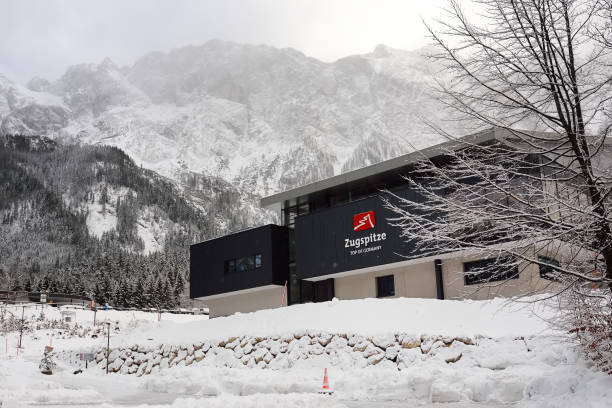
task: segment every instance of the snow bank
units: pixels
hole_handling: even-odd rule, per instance
[[[561,334],[549,328],[543,319],[553,318],[554,309],[542,304],[528,307],[501,299],[486,301],[442,301],[418,299],[366,299],[302,305],[208,320],[205,316],[163,315],[159,323],[155,313],[110,311],[98,313],[98,319],[113,321],[111,336],[110,375],[104,374],[106,337],[66,338],[55,330],[38,330],[24,338],[25,348],[15,357],[18,332],[8,333],[9,354],[0,349],[0,399],[4,398],[5,406],[25,401],[29,404],[66,403],[87,405],[95,400],[110,408],[120,401],[151,403],[165,407],[225,406],[341,407],[344,400],[407,401],[415,405],[445,403],[474,404],[509,404],[528,407],[605,407],[612,395],[612,377],[592,370]],[[58,355],[58,372],[44,377],[37,369],[43,346],[52,340]],[[74,353],[95,350],[98,363],[76,376],[71,373],[84,362],[74,361]],[[319,396],[324,367],[328,370],[333,397]],[[79,309],[75,319],[82,325],[92,324],[93,312]],[[56,308],[46,308],[47,318],[60,316]]]
[[[279,335],[307,330],[333,333],[358,333],[362,335],[373,335],[403,333],[419,335],[426,334],[460,337],[471,337],[479,335],[496,338],[503,337],[529,336],[537,334],[553,334],[545,319],[554,316],[555,309],[544,304],[510,303],[508,299],[500,298],[485,301],[420,299],[412,298],[393,299],[370,299],[348,300],[294,305],[288,307],[215,318],[208,321],[179,324],[162,320],[160,327],[136,329],[123,339],[125,345],[138,342],[145,338],[152,338],[155,344],[174,343],[178,337],[182,342],[191,343],[207,340],[220,340],[231,337]]]

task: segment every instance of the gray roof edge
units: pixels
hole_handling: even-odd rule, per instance
[[[477,144],[496,139],[504,139],[511,134],[509,131],[499,128],[489,128],[478,132],[444,142],[419,150],[414,151],[385,161],[337,175],[265,197],[260,200],[261,207],[270,207],[280,202],[337,186],[346,183],[354,181],[402,167],[411,163],[415,163],[421,158],[431,158],[442,155],[449,150],[453,150],[468,144]]]

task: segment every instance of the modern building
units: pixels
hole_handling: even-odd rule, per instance
[[[512,296],[551,284],[536,264],[502,272],[499,276],[514,276],[508,282],[493,289],[477,290],[478,284],[491,276],[466,275],[471,269],[484,267],[489,262],[483,254],[448,253],[437,256],[407,259],[404,255],[408,253],[414,243],[405,242],[400,236],[400,230],[388,221],[396,215],[384,206],[382,197],[387,190],[400,197],[414,195],[405,177],[423,157],[444,161],[446,152],[461,145],[452,141],[277,194],[261,199],[261,205],[279,213],[282,225],[267,225],[242,231],[190,246],[190,297],[202,300],[209,306],[211,317],[299,303],[327,301],[333,298],[352,299],[373,297],[484,298],[497,295]],[[498,128],[465,137],[472,143],[503,142],[510,134]]]

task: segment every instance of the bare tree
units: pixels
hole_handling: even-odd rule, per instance
[[[564,263],[546,265],[568,282],[603,282],[612,280],[612,241],[610,212],[612,188],[609,133],[612,123],[606,116],[610,111],[612,75],[608,67],[612,53],[609,46],[610,30],[604,17],[607,11],[603,1],[525,0],[477,0],[473,2],[481,13],[476,19],[480,25],[472,23],[457,1],[450,0],[448,11],[451,17],[439,22],[439,29],[428,26],[439,52],[433,56],[449,80],[438,82],[438,96],[457,116],[483,127],[494,127],[500,135],[498,143],[481,146],[470,140],[446,136],[457,142],[447,153],[449,160],[442,165],[425,159],[411,175],[415,190],[426,199],[426,206],[416,199],[403,198],[390,204],[398,213],[397,224],[402,227],[405,238],[418,242],[414,255],[462,250],[497,250],[522,261],[544,265],[539,256],[544,248],[548,252],[563,251]],[[516,128],[533,129],[522,132]]]
[[[427,27],[438,50],[432,56],[441,70],[437,90],[439,99],[454,113],[452,117],[480,128],[493,128],[495,137],[484,143],[482,137],[457,138],[436,127],[452,141],[437,159],[424,158],[409,175],[414,194],[400,197],[391,195],[385,204],[397,214],[393,221],[401,229],[404,238],[414,243],[413,257],[460,251],[486,252],[496,261],[497,267],[472,270],[468,280],[487,286],[502,285],[530,265],[538,265],[550,283],[545,289],[557,294],[567,293],[565,310],[570,311],[573,328],[586,346],[605,354],[604,362],[612,370],[612,344],[603,345],[601,339],[612,337],[611,303],[609,291],[592,291],[612,283],[612,144],[610,140],[612,91],[612,14],[610,0],[474,0],[465,8],[456,0],[448,0],[447,16]]]

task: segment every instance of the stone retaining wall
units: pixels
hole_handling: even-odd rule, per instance
[[[292,335],[261,337],[243,336],[217,341],[178,345],[163,344],[155,347],[142,345],[111,349],[109,356],[109,371],[140,376],[175,366],[188,366],[194,364],[205,364],[216,366],[281,369],[293,367],[298,361],[322,357],[326,357],[332,365],[355,367],[364,367],[370,365],[384,364],[402,369],[417,359],[436,358],[451,364],[459,360],[466,348],[475,345],[481,337],[458,337],[418,336],[403,334],[376,336],[369,337],[352,334],[337,334],[314,332],[299,332]],[[101,368],[106,369],[106,348],[97,351],[95,361]]]

